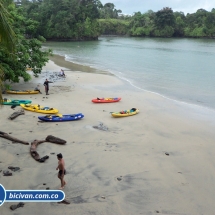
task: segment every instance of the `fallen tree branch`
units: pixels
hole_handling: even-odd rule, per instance
[[[29,142],[24,141],[11,136],[8,134],[4,132],[0,131],[0,137],[10,140],[14,143],[17,142],[17,143],[21,143],[27,145],[29,145]]]
[[[31,155],[36,161],[43,162],[50,157],[48,156],[47,155],[42,158],[40,158],[40,156],[38,152],[36,150],[38,145],[45,142],[48,142],[60,144],[62,145],[66,143],[66,141],[57,137],[51,136],[53,135],[48,135],[45,140],[33,140],[35,141],[31,142],[30,153]]]

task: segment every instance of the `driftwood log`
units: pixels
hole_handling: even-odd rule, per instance
[[[37,146],[42,143],[46,142],[46,140],[35,140],[31,143],[30,152],[32,157],[37,161],[41,160],[40,159],[40,157],[37,151],[36,150]]]
[[[14,143],[21,143],[27,145],[29,145],[29,142],[24,141],[11,136],[8,134],[4,132],[0,131],[0,137],[10,140]]]
[[[49,142],[63,145],[64,143],[65,145],[66,141],[57,137],[51,136],[53,135],[48,135],[45,140],[33,140],[35,141],[31,142],[30,153],[31,155],[36,161],[43,162],[47,159],[50,157],[48,156],[44,156],[42,159],[39,154],[36,150],[38,145],[45,142]]]
[[[24,115],[25,113],[23,109],[20,110],[15,112],[10,116],[9,116],[8,120],[9,119],[13,120],[14,119],[20,115]]]
[[[66,141],[57,137],[51,136],[53,135],[48,135],[46,138],[46,142],[49,142],[63,145],[64,143],[65,145]]]

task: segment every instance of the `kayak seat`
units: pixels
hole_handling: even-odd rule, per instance
[[[56,114],[56,116],[62,118],[64,116],[61,114]]]
[[[46,115],[45,118],[52,118],[52,116],[50,115]]]

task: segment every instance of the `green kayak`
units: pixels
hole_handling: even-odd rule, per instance
[[[33,101],[29,100],[19,100],[7,99],[3,99],[2,102],[3,105],[17,105],[17,106],[21,104],[29,104]]]

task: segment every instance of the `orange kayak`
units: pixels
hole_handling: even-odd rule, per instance
[[[97,99],[92,99],[92,102],[97,103],[110,103],[117,102],[121,100],[121,98],[95,98]]]

